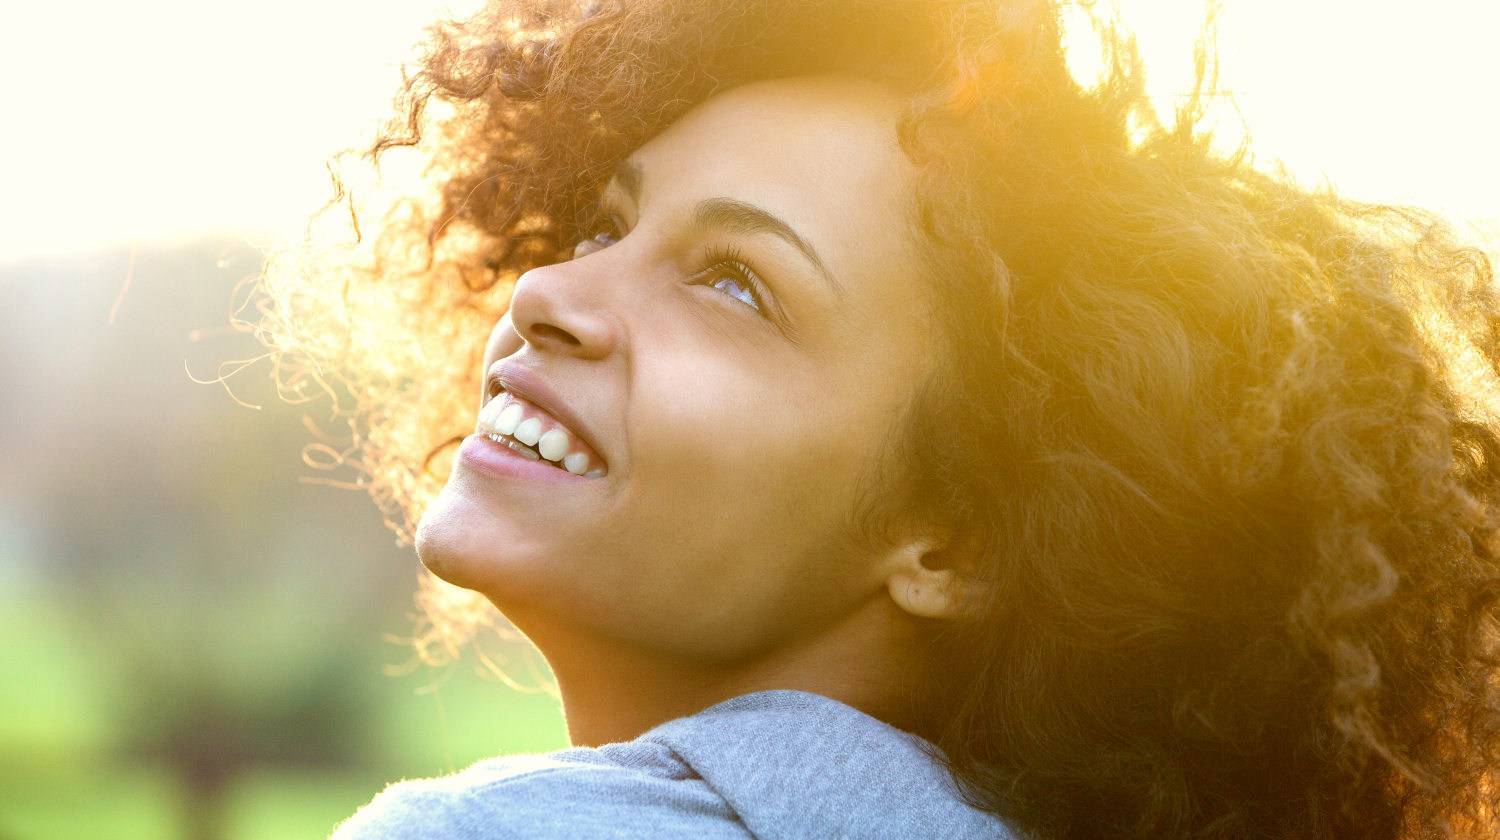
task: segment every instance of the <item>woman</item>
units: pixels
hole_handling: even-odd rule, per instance
[[[369,485],[387,510],[416,518],[415,549],[430,573],[490,604],[548,659],[574,747],[550,754],[489,759],[453,776],[393,784],[339,827],[336,837],[1485,837],[1497,831],[1500,721],[1497,675],[1500,305],[1487,259],[1422,211],[1357,204],[1215,154],[1198,126],[1207,50],[1194,96],[1170,127],[1154,122],[1132,47],[1109,28],[1104,83],[1083,89],[1063,62],[1057,8],[1028,2],[797,0],[497,3],[469,21],[439,27],[398,123],[370,151],[413,145],[431,155],[435,203],[408,202],[364,229],[368,261],[268,269],[262,334],[285,358],[335,375],[356,396]],[[474,605],[429,582],[427,603],[438,624]]]

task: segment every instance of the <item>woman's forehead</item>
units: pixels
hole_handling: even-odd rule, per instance
[[[874,83],[851,77],[807,76],[757,82],[725,91],[698,105],[647,142],[632,157],[651,173],[653,183],[683,194],[699,189],[735,189],[748,194],[756,191],[780,198],[784,203],[825,208],[884,208],[909,194],[910,164],[900,150],[895,128],[899,101]]]

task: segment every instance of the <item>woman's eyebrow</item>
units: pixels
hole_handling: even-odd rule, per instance
[[[717,227],[743,234],[768,233],[782,239],[797,248],[811,264],[834,295],[841,301],[845,298],[845,290],[834,278],[814,247],[783,220],[766,210],[740,200],[722,196],[703,199],[695,205],[692,223],[694,227]],[[634,203],[638,204],[644,181],[643,169],[637,161],[628,158],[620,160],[611,178],[621,187]]]

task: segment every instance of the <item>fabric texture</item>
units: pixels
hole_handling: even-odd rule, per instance
[[[657,726],[631,741],[485,759],[449,776],[393,782],[335,829],[330,840],[414,840],[418,838],[662,838],[666,840],[790,840],[794,838],[934,838],[1011,840],[1014,836],[997,817],[963,804],[949,775],[921,750],[927,742],[831,698],[804,690],[774,689],[741,695]]]

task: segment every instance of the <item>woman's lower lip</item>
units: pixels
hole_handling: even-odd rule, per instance
[[[459,460],[466,465],[491,475],[512,478],[575,482],[590,482],[598,480],[577,475],[541,460],[531,460],[483,434],[477,432],[465,437],[458,454]]]

